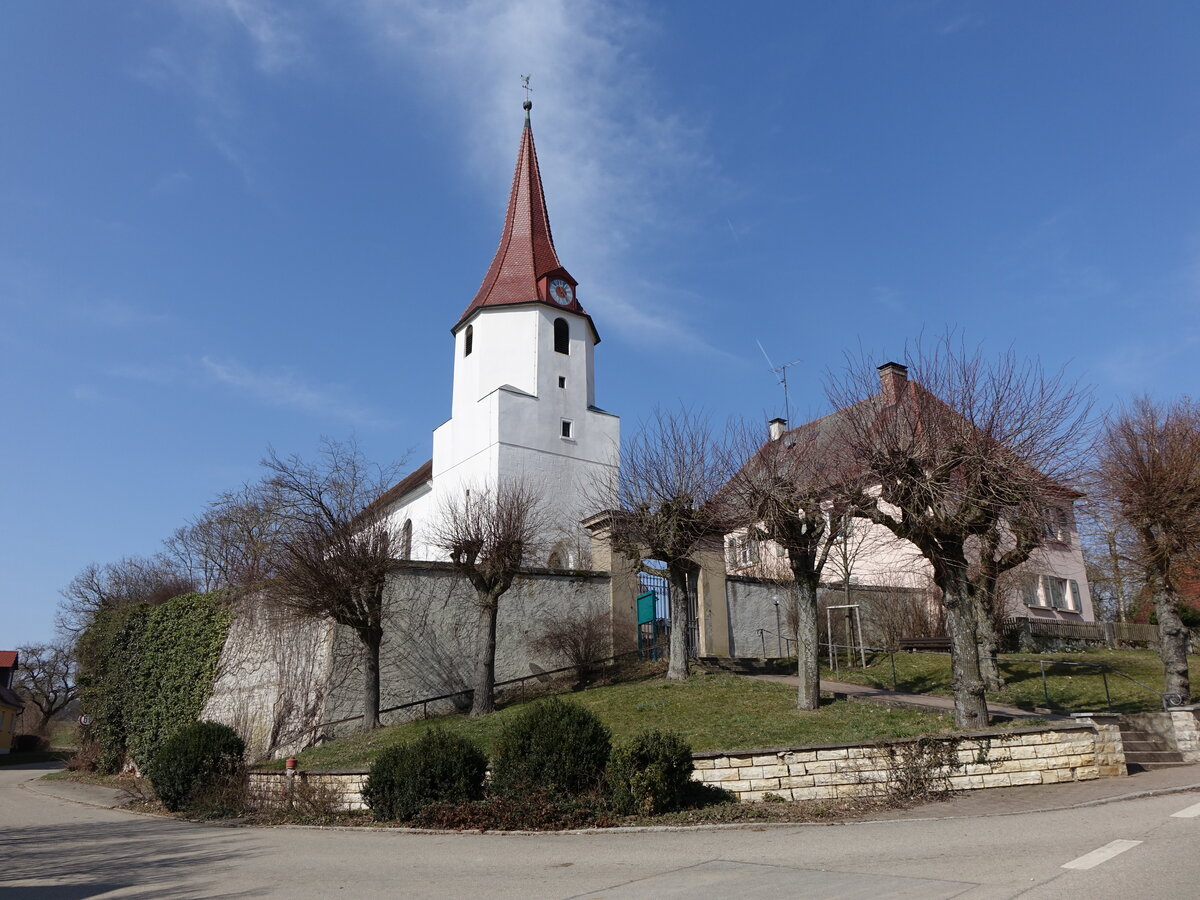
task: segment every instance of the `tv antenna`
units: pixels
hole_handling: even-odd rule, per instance
[[[783,389],[785,408],[785,419],[790,427],[790,410],[787,379],[787,369],[802,362],[801,358],[775,367],[760,341],[755,340],[768,364],[769,371],[774,375]]]

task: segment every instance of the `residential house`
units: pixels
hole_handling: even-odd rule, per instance
[[[14,674],[19,660],[18,651],[0,651],[0,754],[10,753],[15,737],[17,719],[23,709],[23,703],[12,688]]]

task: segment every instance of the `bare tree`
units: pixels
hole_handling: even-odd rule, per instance
[[[273,496],[258,485],[247,485],[237,490],[224,492],[203,511],[164,542],[165,552],[182,570],[187,571],[208,590],[252,587],[270,577],[274,542],[280,517],[271,506]]]
[[[395,482],[395,467],[379,468],[369,464],[355,442],[342,443],[324,439],[316,462],[308,462],[294,455],[282,460],[272,449],[261,463],[269,472],[262,486],[268,504],[279,516],[272,568],[276,574],[266,587],[277,601],[301,616],[329,619],[353,630],[363,648],[363,730],[379,726],[380,690],[380,656],[384,592],[398,542],[385,508],[375,502]]]
[[[69,705],[78,695],[74,655],[69,641],[61,640],[50,644],[27,645],[18,648],[18,667],[15,673],[14,687],[20,696],[36,707],[39,713],[39,719],[32,732],[45,736],[51,719]]]
[[[1090,407],[1087,395],[1060,372],[1047,375],[1036,362],[1021,362],[1010,352],[991,362],[946,336],[928,353],[919,346],[907,358],[916,378],[909,382],[906,367],[891,363],[878,367],[883,389],[878,391],[870,365],[855,361],[829,391],[848,452],[856,462],[862,493],[859,512],[915,546],[929,563],[944,606],[951,643],[957,725],[965,728],[984,727],[988,720],[980,657],[979,629],[988,602],[994,602],[999,575],[1023,563],[1045,541],[1045,507],[1063,500],[1064,488],[1078,470]],[[972,542],[979,547],[972,566]]]
[[[707,418],[690,410],[665,411],[660,409],[644,424],[624,449],[620,470],[613,484],[595,485],[588,503],[598,512],[610,512],[613,545],[635,560],[648,557],[664,563],[671,588],[669,680],[688,677],[687,638],[691,591],[690,576],[698,569],[691,556],[708,546],[719,545],[733,522],[728,506],[714,501],[734,469],[724,442],[717,439]]]
[[[1098,616],[1111,621],[1125,623],[1133,611],[1136,598],[1143,592],[1142,574],[1137,564],[1137,538],[1127,522],[1122,518],[1118,507],[1106,497],[1106,485],[1099,481],[1095,487],[1094,495],[1086,507],[1080,523],[1081,547],[1084,557],[1089,588]]]
[[[744,524],[752,538],[772,541],[784,550],[796,590],[794,614],[789,610],[789,623],[794,622],[798,677],[797,708],[811,711],[819,708],[819,671],[820,639],[818,596],[823,571],[833,549],[846,533],[848,511],[842,486],[846,483],[836,446],[816,439],[815,422],[775,437],[751,453],[719,495],[727,516]],[[751,448],[757,443],[748,429],[742,428],[739,446]]]
[[[1180,583],[1200,561],[1200,404],[1187,398],[1168,404],[1159,404],[1144,396],[1110,418],[1106,425],[1099,456],[1099,474],[1123,519],[1136,535],[1135,559],[1152,594],[1160,637],[1160,647],[1165,673],[1165,692],[1185,704],[1191,696],[1187,654],[1189,633],[1180,616]]]
[[[97,614],[103,610],[136,603],[161,604],[174,597],[199,590],[200,584],[190,575],[164,556],[148,557],[131,556],[103,565],[92,563],[84,567],[62,591],[62,599],[57,614],[57,625],[60,632],[75,639],[94,621]]]
[[[478,616],[478,626],[471,715],[477,717],[495,710],[495,664],[499,602],[521,569],[536,557],[547,528],[546,512],[537,490],[523,479],[503,480],[497,485],[476,486],[443,499],[438,519],[431,529],[431,544],[449,555],[451,563],[469,582],[475,591]]]

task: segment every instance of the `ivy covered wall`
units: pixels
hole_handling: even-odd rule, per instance
[[[98,745],[100,772],[119,772],[128,757],[143,770],[162,742],[178,728],[196,720],[212,688],[218,660],[230,626],[231,613],[214,595],[186,594],[153,607],[141,603],[102,611],[80,641],[81,679],[81,709],[94,720],[87,737]]]

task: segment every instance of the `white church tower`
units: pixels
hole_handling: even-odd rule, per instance
[[[576,297],[576,281],[559,261],[553,242],[526,100],[518,159],[499,247],[478,291],[452,328],[454,360],[451,418],[433,432],[433,458],[388,492],[386,499],[413,558],[436,559],[441,555],[429,546],[429,530],[445,497],[520,477],[540,490],[560,534],[545,563],[559,567],[576,567],[580,520],[589,513],[584,498],[590,485],[615,473],[619,457],[619,418],[595,406],[594,355],[600,339],[593,322]]]

